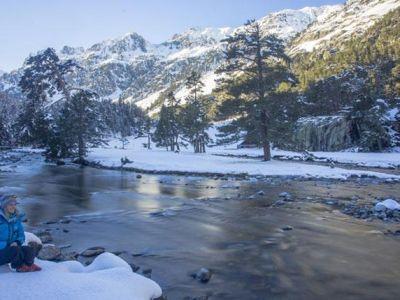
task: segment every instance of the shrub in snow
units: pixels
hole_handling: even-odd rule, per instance
[[[93,263],[86,267],[76,261],[69,261],[58,263],[37,260],[36,262],[44,269],[40,272],[30,273],[20,273],[0,270],[1,294],[1,300],[27,299],[34,300],[50,299],[67,300],[73,299],[76,300],[87,300],[91,299],[102,300],[114,299],[139,300],[150,300],[161,296],[162,292],[158,284],[153,281],[138,274],[133,273],[129,264],[120,258],[110,253],[103,253],[96,258]]]

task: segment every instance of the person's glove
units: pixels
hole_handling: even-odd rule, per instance
[[[16,247],[19,245],[15,242],[14,242],[10,244],[10,247]]]

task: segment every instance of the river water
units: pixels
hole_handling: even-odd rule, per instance
[[[400,238],[382,233],[389,228],[400,229],[397,224],[386,224],[380,221],[368,222],[343,215],[337,207],[323,203],[327,199],[347,201],[356,196],[362,201],[371,201],[376,197],[393,197],[400,194],[400,184],[388,184],[377,182],[302,181],[273,179],[268,181],[233,180],[219,180],[197,177],[144,175],[138,179],[135,173],[66,166],[59,167],[44,164],[39,156],[24,156],[15,173],[0,173],[0,191],[20,195],[21,206],[28,215],[28,228],[50,228],[57,244],[71,244],[70,250],[80,251],[92,246],[104,246],[109,251],[126,251],[134,256],[132,261],[143,269],[152,268],[152,278],[160,284],[169,300],[182,299],[186,296],[197,297],[208,295],[212,299],[398,299],[400,288]],[[188,275],[202,267],[209,268],[214,273],[207,285],[197,281]],[[280,207],[270,206],[278,199],[281,192],[290,192],[295,200]],[[44,221],[67,218],[72,221],[68,224],[43,225]],[[281,230],[289,224],[294,230]]]

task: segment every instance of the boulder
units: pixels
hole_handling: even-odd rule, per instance
[[[41,232],[37,232],[36,234],[39,238],[43,244],[49,243],[53,241],[53,238],[51,234],[49,233],[51,232],[45,231],[39,231]]]
[[[52,244],[45,244],[39,252],[38,254],[38,258],[43,260],[47,260],[51,261],[58,260],[62,257],[60,248]]]

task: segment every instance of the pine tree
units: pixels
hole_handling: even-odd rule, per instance
[[[34,56],[29,57],[26,62],[23,74],[19,83],[19,86],[27,98],[16,123],[17,129],[20,133],[20,139],[22,143],[43,147],[49,142],[51,129],[50,124],[53,117],[50,112],[51,108],[49,104],[54,105],[54,103],[49,103],[50,99],[57,94],[63,95],[56,100],[63,99],[69,101],[71,98],[71,92],[66,82],[65,77],[77,66],[70,60],[65,62],[61,62],[56,54],[54,49],[49,48]]]
[[[151,134],[152,136],[151,130],[153,126],[152,121],[150,118],[146,118],[145,122],[144,123],[144,132],[147,137],[147,142],[146,147],[149,151],[151,148]]]
[[[21,78],[19,85],[24,94],[26,94],[27,98],[36,102],[43,102],[57,93],[61,93],[63,97],[62,98],[68,101],[71,99],[71,90],[66,81],[66,76],[70,73],[72,73],[77,66],[71,59],[64,62],[61,62],[54,49],[48,48],[34,56],[30,56],[25,63],[24,73]]]
[[[202,89],[204,85],[200,79],[200,75],[194,72],[187,78],[186,86],[191,94],[186,99],[186,104],[182,109],[180,118],[183,134],[183,138],[189,141],[193,146],[195,153],[202,153],[206,152],[206,145],[209,141],[209,137],[206,131],[210,126],[210,122],[207,116],[206,110],[208,99],[202,96]]]
[[[24,106],[18,117],[17,121],[15,125],[18,136],[19,141],[24,145],[31,145],[35,147],[47,147],[50,136],[51,129],[50,127],[51,119],[46,113],[44,109],[43,105],[39,105],[34,103],[34,101],[28,101],[24,105]]]
[[[247,22],[242,30],[236,32],[231,36],[224,40],[227,44],[225,54],[226,62],[217,72],[230,75],[229,79],[222,80],[222,84],[228,93],[232,93],[229,101],[223,104],[220,111],[225,113],[225,117],[235,117],[234,121],[226,127],[222,127],[222,135],[226,137],[239,136],[242,130],[246,131],[245,142],[251,141],[262,145],[264,154],[264,160],[271,160],[269,129],[271,118],[271,96],[281,83],[293,81],[287,67],[289,58],[285,55],[283,42],[274,36],[270,35],[264,36],[258,23],[253,20]],[[229,87],[235,80],[237,76],[242,76],[242,82],[238,85]],[[231,114],[226,115],[227,111]]]
[[[164,100],[166,103],[162,107],[159,115],[159,119],[154,133],[153,138],[157,145],[158,146],[162,146],[173,151],[179,151],[179,136],[181,132],[181,127],[179,117],[180,107],[179,102],[171,91]]]
[[[129,142],[128,141],[127,137],[131,135],[132,133],[132,128],[135,124],[131,123],[130,109],[129,105],[123,103],[121,99],[118,101],[117,108],[117,117],[118,115],[117,122],[117,129],[120,135],[120,140],[122,144],[122,149],[125,149],[125,145]]]
[[[10,146],[12,143],[12,136],[11,129],[8,112],[5,95],[4,97],[0,92],[0,147],[3,146]]]
[[[5,119],[1,113],[0,116],[0,146],[6,146],[10,144],[11,143],[11,139],[9,129],[8,131],[7,125]]]
[[[60,115],[57,121],[57,128],[59,144],[61,146],[60,153],[71,155],[69,154],[77,155],[79,162],[83,163],[89,146],[95,146],[103,143],[102,134],[104,130],[101,119],[99,117],[98,102],[96,101],[97,95],[91,92],[82,90],[73,94],[70,101],[65,101],[61,110]]]

